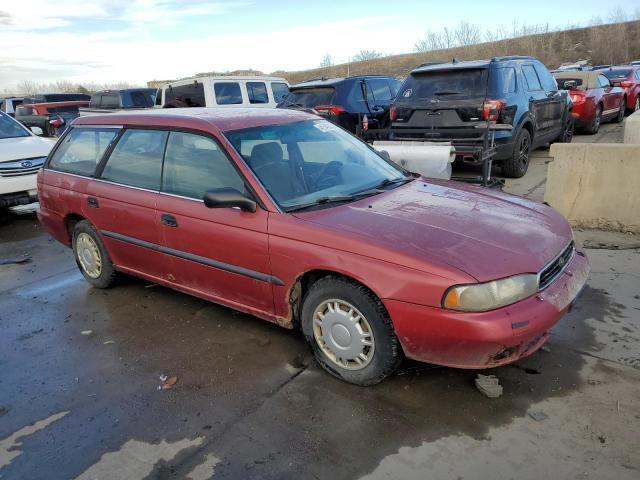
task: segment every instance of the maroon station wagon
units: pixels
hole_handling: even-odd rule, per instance
[[[535,352],[548,338],[550,328],[566,313],[586,281],[589,268],[584,252],[574,244],[569,224],[550,207],[493,190],[415,176],[381,157],[370,146],[338,127],[314,115],[290,110],[177,109],[168,111],[80,117],[58,142],[39,175],[40,221],[57,240],[73,248],[78,265],[86,280],[99,289],[110,286],[118,273],[130,274],[248,313],[288,328],[301,328],[321,366],[339,378],[362,386],[377,383],[395,370],[403,356],[430,363],[463,368],[484,368],[507,364]]]

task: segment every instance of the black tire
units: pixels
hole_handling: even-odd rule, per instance
[[[513,151],[510,157],[504,160],[502,164],[502,169],[504,176],[511,178],[519,178],[525,175],[528,169],[529,162],[529,158],[531,151],[531,136],[529,132],[526,128],[521,128],[516,137]]]
[[[555,143],[571,143],[573,138],[575,128],[575,124],[574,119],[570,112],[567,112],[567,116],[564,121],[562,131],[558,138],[555,141]]]
[[[100,288],[107,288],[113,284],[117,277],[117,273],[100,237],[91,223],[86,220],[81,220],[74,226],[72,240],[72,246],[77,266],[87,281],[95,287]],[[81,235],[88,235],[93,241],[99,253],[100,259],[100,264],[99,275],[92,275],[85,267],[80,258],[81,253],[78,241]]]
[[[597,105],[596,111],[592,120],[588,126],[587,125],[586,131],[590,134],[596,134],[599,130],[602,120],[602,105]]]
[[[636,98],[634,104],[632,108],[627,109],[627,114],[632,114],[637,111],[640,110],[640,93],[636,95]]]
[[[615,123],[622,123],[624,120],[626,109],[626,97],[624,97],[620,106],[620,108],[618,114],[615,119]]]
[[[341,277],[333,276],[327,276],[314,283],[309,289],[303,301],[301,316],[301,324],[303,333],[312,350],[317,361],[327,372],[346,382],[362,386],[374,385],[393,373],[402,361],[402,355],[401,348],[390,318],[383,304],[374,294],[361,284]],[[372,334],[371,341],[373,347],[369,347],[370,359],[363,367],[353,366],[360,369],[349,369],[340,365],[333,359],[319,346],[322,342],[328,351],[327,344],[317,339],[314,327],[314,316],[317,309],[321,309],[324,304],[331,300],[348,303],[358,311],[364,319]]]

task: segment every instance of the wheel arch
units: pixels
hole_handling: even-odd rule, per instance
[[[73,236],[73,230],[76,224],[86,219],[85,217],[79,214],[73,212],[67,214],[64,219],[65,227],[67,232],[69,244],[71,243]]]
[[[383,298],[376,290],[362,280],[357,278],[352,275],[333,269],[328,269],[319,268],[309,270],[300,274],[293,283],[288,293],[288,300],[290,307],[290,313],[288,321],[290,328],[298,329],[300,326],[300,314],[303,301],[309,289],[314,283],[323,278],[330,276],[342,278],[351,281],[360,285],[368,290],[379,299],[384,305]]]

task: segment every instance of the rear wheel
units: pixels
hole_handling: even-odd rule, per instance
[[[304,299],[301,314],[302,330],[320,366],[333,375],[347,382],[363,386],[376,384],[394,372],[401,361],[401,349],[390,318],[382,302],[364,286],[342,277],[329,276],[321,279],[312,285]]]
[[[602,114],[602,105],[598,105],[596,109],[596,111],[592,120],[587,128],[587,132],[591,134],[596,134],[599,130],[601,122]]]
[[[107,288],[113,283],[116,277],[116,272],[112,262],[97,232],[91,223],[84,219],[76,224],[73,230],[72,246],[77,265],[86,280],[94,286],[98,288]]]
[[[620,105],[620,108],[617,116],[615,120],[616,123],[620,123],[623,122],[625,116],[626,106],[626,97],[624,97]]]
[[[503,173],[506,177],[515,178],[519,178],[525,175],[528,169],[529,159],[531,148],[531,136],[528,130],[524,128],[521,128],[516,138],[512,155],[507,159],[503,161],[502,167]]]
[[[574,121],[573,117],[569,111],[567,114],[567,118],[564,120],[562,132],[558,138],[557,138],[556,142],[561,143],[571,143],[574,133]]]

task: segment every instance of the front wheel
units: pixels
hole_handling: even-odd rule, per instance
[[[394,372],[401,361],[401,349],[390,318],[382,302],[364,286],[345,278],[329,276],[321,279],[312,285],[304,299],[301,314],[302,330],[320,366],[333,375],[349,383],[364,386],[376,384]]]
[[[509,158],[503,161],[502,167],[503,173],[506,177],[515,178],[519,178],[525,175],[528,169],[529,159],[531,148],[531,136],[528,130],[522,127],[515,139],[513,152]]]
[[[76,224],[73,231],[72,246],[77,265],[86,280],[94,286],[98,288],[108,288],[114,281],[116,276],[116,272],[113,264],[106,250],[98,233],[90,222],[83,220]]]

